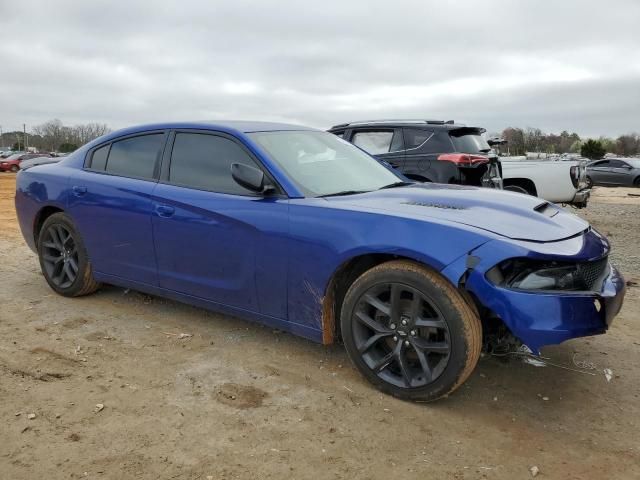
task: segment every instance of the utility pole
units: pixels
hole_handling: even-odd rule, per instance
[[[24,149],[26,153],[28,150],[28,144],[26,134],[26,124],[23,123],[23,143],[25,148]]]

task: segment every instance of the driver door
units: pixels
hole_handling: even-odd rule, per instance
[[[265,170],[240,141],[229,135],[207,131],[180,130],[173,133],[169,141],[171,148],[166,152],[160,181],[153,193],[152,220],[160,287],[220,304],[284,319],[287,314],[287,265],[279,259],[286,258],[285,239],[288,233],[288,198],[283,195],[261,196],[238,185],[231,176],[231,163],[241,163]]]

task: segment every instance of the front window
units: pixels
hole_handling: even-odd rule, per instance
[[[342,192],[359,192],[376,190],[384,186],[403,180],[373,158],[347,142],[330,133],[310,131],[282,131],[278,132],[256,132],[248,135],[261,146],[306,196],[315,197],[336,194]]]

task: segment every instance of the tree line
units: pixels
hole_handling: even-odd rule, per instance
[[[56,152],[70,152],[91,141],[111,131],[111,130],[106,124],[98,123],[93,123],[79,124],[71,126],[64,125],[59,119],[53,119],[42,124],[34,126],[30,132],[15,131],[3,133],[0,139],[0,146],[10,146],[14,150],[24,150],[28,147],[33,147],[39,151]]]
[[[606,153],[611,153],[622,156],[633,156],[640,155],[640,135],[636,133],[631,133],[614,138],[602,137],[595,139],[583,139],[576,133],[570,133],[564,130],[560,134],[544,133],[540,128],[520,128],[508,127],[500,134],[496,133],[490,136],[500,137],[508,142],[503,150],[503,154],[507,152],[511,155],[524,155],[528,152],[540,152],[561,154],[566,153],[582,153],[586,145],[586,150],[589,154],[588,158],[592,158],[592,150],[596,147],[597,152],[603,151],[602,156]]]

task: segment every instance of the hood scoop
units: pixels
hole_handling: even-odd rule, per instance
[[[534,211],[542,214],[548,217],[548,218],[552,218],[560,212],[560,209],[556,206],[548,202],[544,202],[534,207]]]

